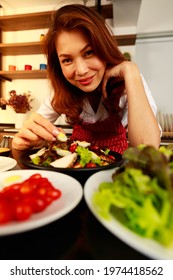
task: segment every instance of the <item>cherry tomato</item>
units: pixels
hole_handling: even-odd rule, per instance
[[[36,188],[38,189],[35,189],[35,195],[37,196],[41,196],[41,197],[46,195],[47,194],[47,190],[43,185],[42,187],[41,185]]]
[[[17,202],[14,206],[14,219],[20,221],[27,220],[31,215],[33,213],[32,208],[30,204],[23,201],[19,201],[21,202]]]
[[[43,199],[38,197],[33,197],[32,203],[33,207],[33,209],[32,207],[34,213],[37,213],[42,211],[47,207],[48,203],[47,204],[47,199]]]
[[[47,206],[51,204],[53,201],[55,199],[49,196],[45,196],[44,198],[44,202],[45,202]]]
[[[6,223],[13,220],[21,221],[26,220],[34,213],[42,212],[48,205],[61,196],[61,191],[54,188],[52,184],[48,179],[43,177],[38,173],[33,175],[28,179],[20,183],[13,184],[3,189],[0,193],[0,224]]]
[[[20,190],[21,184],[19,183],[18,183],[5,187],[2,191],[3,195],[4,194],[7,199],[10,199],[14,201],[15,200],[19,200],[20,198]]]
[[[43,177],[38,173],[31,175],[28,180],[39,179]]]
[[[19,190],[21,195],[31,195],[29,194],[33,193],[33,188],[29,181],[24,181],[23,184],[22,182]]]
[[[93,145],[91,146],[90,147],[91,152],[92,151],[96,151],[100,150],[99,146]]]
[[[116,158],[114,156],[110,155],[108,155],[109,159],[114,160],[112,161],[116,161]]]
[[[53,190],[49,190],[47,194],[48,196],[49,197],[53,199],[54,200],[60,198],[61,194],[61,191],[57,189],[51,189]]]
[[[51,184],[47,181],[46,183],[46,181],[42,183],[35,189],[34,194],[37,196],[41,197],[46,196],[49,191],[54,189]]]
[[[69,151],[70,149],[70,152],[74,153],[78,145],[76,143],[72,143],[70,146]]]
[[[91,163],[88,163],[84,166],[87,168],[92,168],[98,166],[94,163],[90,162]]]
[[[4,224],[8,222],[12,219],[12,211],[10,206],[10,202],[6,199],[2,197],[0,197],[0,224]]]
[[[21,184],[19,183],[15,183],[17,184],[13,184],[4,188],[2,191],[2,193],[9,193],[10,194],[12,192],[18,192],[21,186]]]

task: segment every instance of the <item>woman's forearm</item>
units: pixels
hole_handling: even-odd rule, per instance
[[[128,137],[130,146],[135,146],[139,144],[146,144],[151,145],[158,148],[160,144],[160,131],[158,123],[147,98],[139,70],[135,64],[132,64],[126,72],[125,84],[128,102]]]

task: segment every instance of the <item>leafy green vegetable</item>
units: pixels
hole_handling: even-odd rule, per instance
[[[105,155],[108,155],[110,151],[110,149],[109,149],[104,150],[106,151],[102,150]]]
[[[131,230],[144,237],[153,239],[167,246],[173,242],[173,178],[173,174],[171,170],[172,166],[168,160],[171,156],[164,155],[165,151],[160,151],[148,146],[144,146],[139,148],[130,148],[125,151],[123,155],[124,159],[126,159],[125,163],[120,167],[118,171],[113,174],[113,182],[104,182],[99,185],[98,189],[93,196],[93,203],[98,213],[105,219],[109,219],[113,216]],[[169,154],[167,150],[165,154]]]
[[[173,200],[173,189],[172,184],[171,171],[169,166],[168,157],[163,154],[163,152],[161,152],[153,147],[149,146],[146,146],[141,150],[137,148],[130,148],[125,151],[123,155],[123,158],[127,160],[125,167],[129,166],[143,170],[143,172],[151,176],[152,177],[157,177],[158,182],[160,186],[169,190],[171,196],[172,202]]]
[[[87,163],[92,162],[98,165],[101,165],[102,161],[101,161],[100,157],[93,152],[88,150],[88,148],[86,148],[78,146],[76,150],[76,151],[80,158],[80,161],[79,161],[82,167],[84,167]]]
[[[87,163],[89,163],[91,160],[91,152],[86,148],[78,146],[76,150],[77,153],[80,157],[80,163],[83,168]]]
[[[31,159],[32,163],[36,165],[49,166],[50,166],[51,161],[52,163],[52,158],[51,157],[47,157],[47,159],[43,161],[43,159],[39,156],[36,157]]]
[[[38,165],[40,164],[40,157],[38,156],[36,157],[31,160],[33,163],[33,164]]]
[[[50,164],[52,161],[52,157],[48,157],[42,164],[44,166],[50,166]]]

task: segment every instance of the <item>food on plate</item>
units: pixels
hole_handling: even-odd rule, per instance
[[[55,160],[55,161],[49,164],[52,166],[58,168],[58,167],[71,168],[76,161],[77,158],[77,154],[75,153],[71,153],[73,154],[69,154],[60,158],[60,159]]]
[[[32,214],[40,212],[47,208],[53,201],[61,197],[61,191],[55,188],[48,179],[43,177],[38,173],[31,175],[28,179],[21,182],[16,182],[1,189],[0,194],[0,225],[2,225],[12,221],[22,221],[26,220],[30,218]],[[17,179],[10,176],[9,181],[7,176],[6,182]]]
[[[5,147],[0,147],[0,156],[8,156],[10,152],[10,149]]]
[[[173,244],[173,146],[171,145],[167,147],[161,147],[157,150],[149,146],[140,146],[136,148],[129,148],[124,152],[123,157],[125,160],[121,167],[115,170],[112,177],[112,182],[104,182],[99,185],[97,190],[93,196],[93,203],[96,210],[103,218],[108,219],[115,218],[131,230],[144,237],[152,239],[166,246],[169,246]]]
[[[0,153],[1,153],[11,150],[9,148],[1,147],[0,148]]]
[[[62,141],[62,137],[60,142],[58,139],[55,143],[47,143],[47,145],[38,151],[30,155],[31,162],[36,165],[45,166],[52,166],[58,168],[92,168],[100,166],[104,166],[112,164],[116,162],[116,157],[112,155],[110,150],[106,149],[101,149],[97,146],[93,145],[86,141],[72,141],[68,138],[66,141]]]
[[[10,176],[4,179],[2,183],[3,185],[3,187],[5,187],[14,183],[17,183],[22,182],[22,176],[20,175],[14,175]]]
[[[57,140],[61,141],[62,142],[66,142],[67,141],[67,137],[64,133],[60,132],[59,133],[57,136]]]

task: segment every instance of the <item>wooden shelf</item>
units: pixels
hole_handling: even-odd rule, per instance
[[[5,56],[12,55],[19,55],[38,54],[42,54],[43,52],[43,48],[42,41],[38,41],[40,42],[30,42],[5,44],[0,44],[0,53]],[[134,45],[136,40],[136,34],[131,34],[129,35],[124,35],[116,36],[115,38],[119,46],[132,45]]]
[[[25,14],[9,15],[0,17],[0,28],[4,31],[18,31],[25,30],[42,29],[49,28],[51,21],[52,11],[47,11],[45,12],[41,12]],[[101,15],[105,18],[112,18],[113,16],[113,5],[111,4],[109,5],[103,5],[101,8]],[[96,7],[90,7],[95,10],[96,10]]]
[[[25,14],[9,15],[0,17],[0,28],[4,31],[13,31],[30,30],[37,29],[48,28],[50,25],[52,12],[51,11],[47,11],[45,12],[41,12]]]
[[[113,18],[113,5],[111,4],[107,4],[109,5],[101,5],[100,12],[99,12],[104,19],[109,18]],[[97,7],[95,6],[90,8],[92,8],[92,9],[97,11]]]
[[[117,42],[118,46],[122,46],[135,45],[136,39],[136,34],[126,34],[128,35],[123,35],[115,36],[115,38]]]
[[[0,44],[0,53],[5,56],[10,55],[20,55],[37,54],[42,54],[43,52],[43,46],[42,41],[38,42],[26,42],[22,43]]]
[[[47,70],[21,70],[17,71],[0,71],[0,78],[1,80],[5,80],[12,81],[14,79],[43,79],[47,78]]]
[[[163,131],[162,134],[162,138],[173,138],[173,132],[167,132]]]

